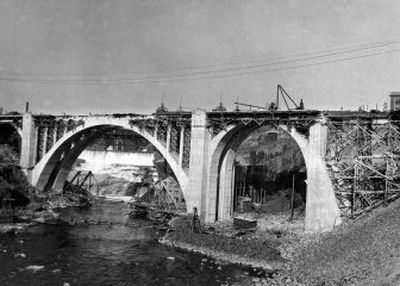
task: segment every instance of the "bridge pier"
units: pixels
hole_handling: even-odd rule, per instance
[[[22,121],[21,152],[20,161],[20,165],[22,169],[27,175],[28,181],[32,183],[32,171],[35,165],[36,161],[37,136],[37,130],[35,126],[32,114],[28,113],[24,113]]]
[[[196,110],[192,113],[191,130],[191,149],[188,188],[186,199],[187,208],[188,212],[192,212],[194,206],[199,210],[202,221],[207,222],[211,222],[214,218],[210,217],[209,212],[209,208],[206,203],[210,201],[209,195],[210,196],[212,192],[207,189],[208,185],[208,176],[217,176],[217,174],[209,174],[209,153],[211,136],[207,128],[207,123],[206,112],[201,110]]]
[[[179,152],[179,160],[178,164],[181,169],[183,165],[183,161],[184,145],[184,141],[185,127],[183,126],[182,125],[180,131]]]
[[[318,232],[331,230],[337,225],[341,224],[340,212],[337,203],[332,184],[324,159],[326,151],[327,137],[327,126],[320,121],[310,127],[308,141],[292,129],[291,134],[302,150],[306,165],[307,171],[307,193],[306,204],[305,227],[306,231]]]

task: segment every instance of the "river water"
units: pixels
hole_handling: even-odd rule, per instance
[[[62,211],[61,219],[64,223],[53,225],[39,225],[31,227],[21,233],[6,237],[0,237],[0,285],[30,285],[117,285],[121,286],[133,285],[252,285],[252,279],[245,270],[233,265],[218,265],[203,256],[176,250],[159,244],[157,239],[164,234],[149,222],[129,219],[127,205],[122,203],[98,202],[88,210],[68,209]]]

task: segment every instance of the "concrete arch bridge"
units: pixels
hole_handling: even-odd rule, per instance
[[[12,126],[21,137],[20,165],[25,171],[31,183],[44,191],[56,190],[62,187],[73,164],[83,150],[105,132],[121,129],[128,130],[141,136],[151,143],[163,156],[174,173],[182,189],[188,211],[197,206],[203,221],[209,222],[226,219],[232,217],[233,194],[234,160],[240,145],[252,132],[262,126],[270,132],[285,132],[296,142],[304,158],[307,174],[307,192],[305,226],[306,230],[313,231],[329,230],[341,223],[341,215],[354,215],[395,198],[400,194],[400,181],[398,169],[400,165],[400,135],[398,122],[391,117],[389,113],[347,112],[327,112],[303,110],[291,111],[212,111],[196,110],[192,112],[160,112],[149,115],[127,114],[83,115],[40,115],[31,113],[7,115],[0,115],[0,127],[7,125]]]

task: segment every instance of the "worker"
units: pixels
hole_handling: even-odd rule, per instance
[[[200,219],[198,213],[197,207],[194,207],[193,210],[192,227],[192,231],[196,233],[200,233],[201,229]]]

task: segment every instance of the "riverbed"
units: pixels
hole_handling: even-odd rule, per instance
[[[249,270],[232,265],[219,265],[214,261],[201,255],[184,252],[160,244],[158,240],[164,233],[150,222],[139,220],[128,219],[128,208],[126,203],[105,201],[98,201],[89,209],[70,208],[61,211],[60,222],[54,225],[42,224],[31,227],[20,233],[10,236],[0,237],[0,285],[134,285],[251,285],[257,278]]]

